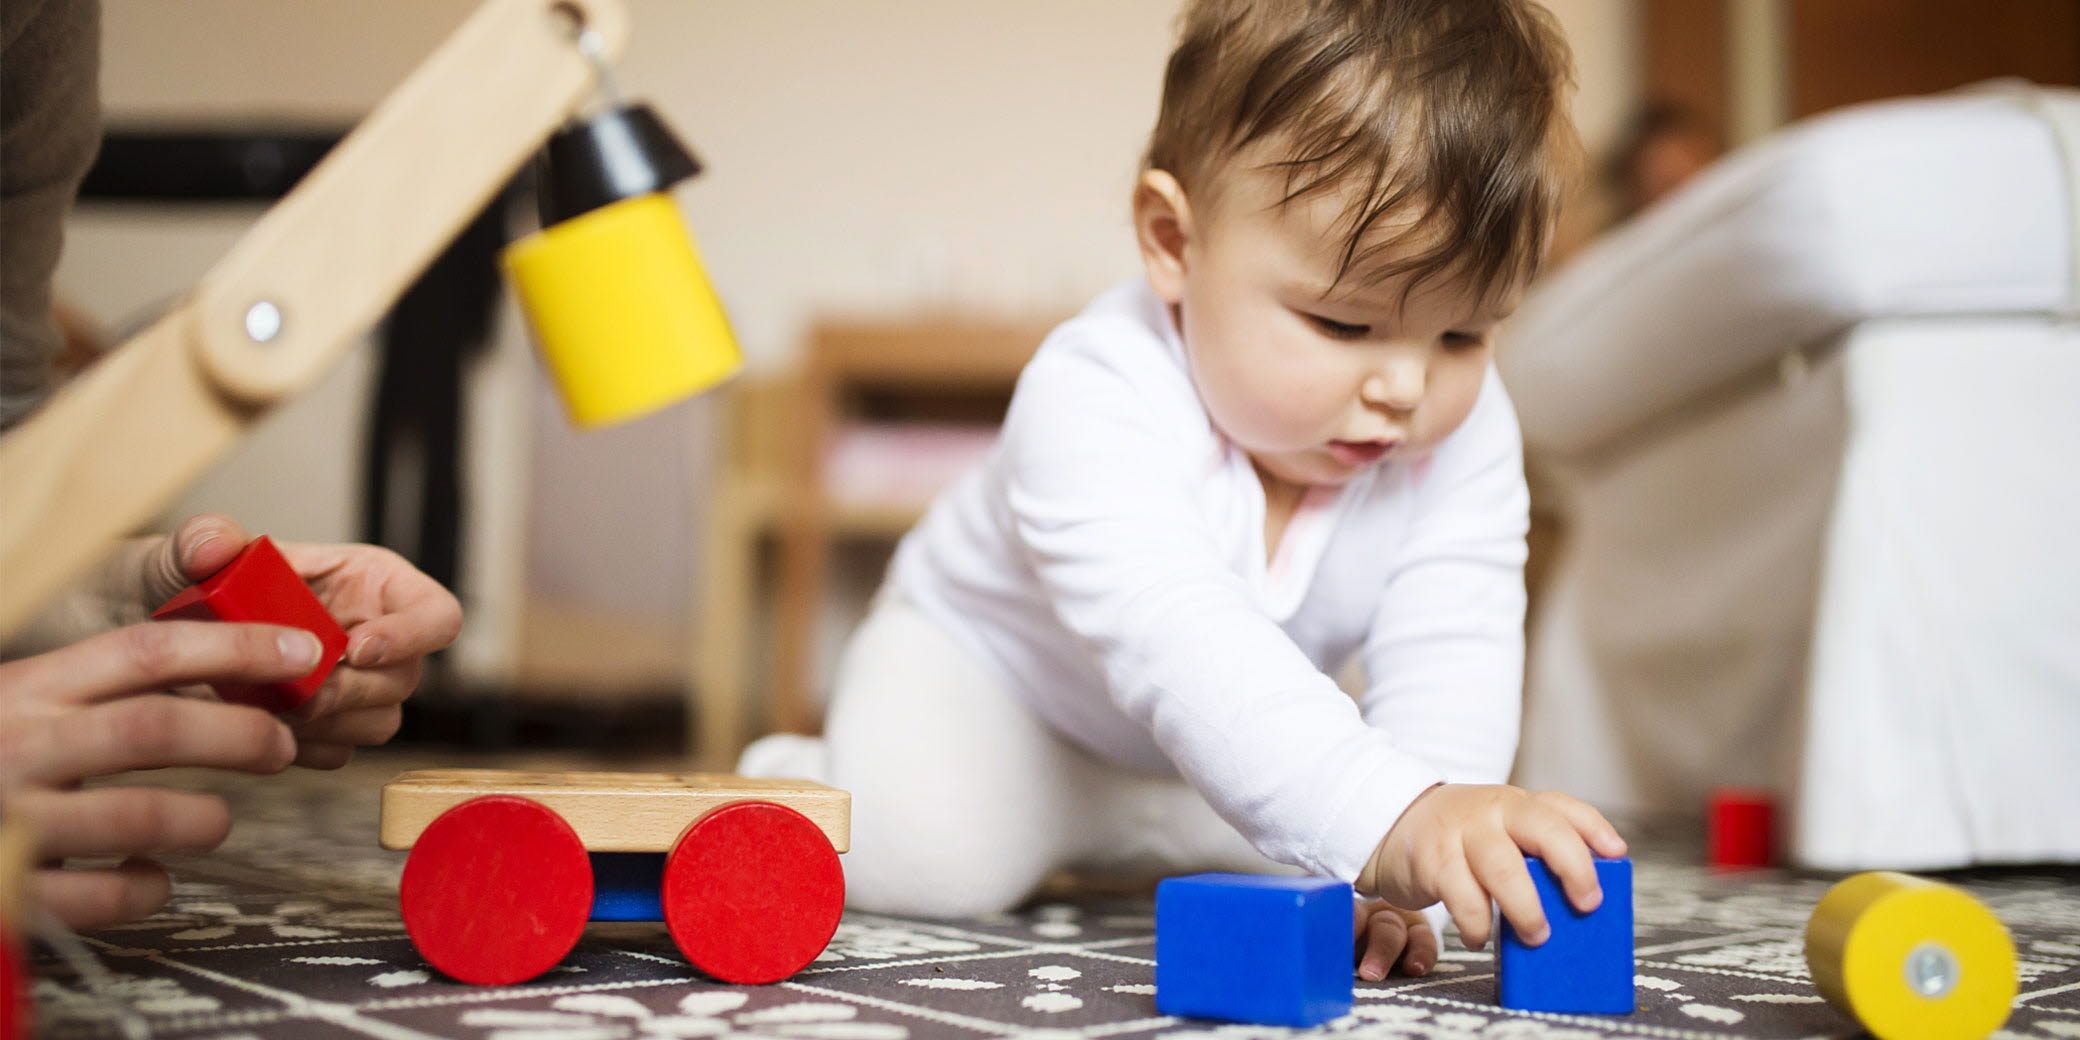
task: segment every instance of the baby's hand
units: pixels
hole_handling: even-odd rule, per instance
[[[1426,906],[1442,899],[1469,950],[1483,947],[1492,933],[1491,897],[1526,945],[1541,945],[1549,935],[1547,922],[1523,858],[1527,854],[1540,856],[1558,879],[1572,906],[1584,913],[1594,910],[1603,898],[1591,855],[1623,857],[1627,847],[1610,823],[1587,803],[1558,792],[1532,793],[1507,785],[1443,784],[1424,792],[1402,815],[1379,846],[1361,879],[1361,887],[1398,906]]]
[[[1367,981],[1381,981],[1396,965],[1407,976],[1427,975],[1439,955],[1440,941],[1426,918],[1421,912],[1402,910],[1382,900],[1365,900],[1354,905],[1354,953],[1359,977]]]

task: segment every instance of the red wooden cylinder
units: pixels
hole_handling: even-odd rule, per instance
[[[568,823],[541,804],[514,795],[479,797],[450,808],[430,824],[414,844],[401,879],[400,906],[406,929],[419,951],[434,968],[459,981],[481,985],[508,985],[534,978],[560,962],[578,940],[586,924],[593,899],[592,871],[586,850]]]
[[[1770,791],[1758,788],[1722,787],[1711,792],[1707,815],[1707,862],[1715,868],[1740,869],[1774,866],[1776,858],[1774,797]]]
[[[741,984],[764,984],[787,978],[815,959],[826,948],[843,914],[844,880],[837,854],[822,831],[802,814],[774,803],[736,802],[706,814],[687,828],[666,861],[662,898],[666,924],[678,947],[694,967],[720,981]]]

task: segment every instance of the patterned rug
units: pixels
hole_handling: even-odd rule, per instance
[[[233,799],[239,823],[230,843],[213,857],[177,860],[174,903],[150,921],[85,937],[103,977],[93,986],[47,948],[34,956],[41,1037],[342,1038],[517,1040],[646,1040],[688,1037],[767,1037],[794,1040],[890,1040],[966,1036],[1195,1038],[1293,1035],[1291,1031],[1184,1021],[1156,1015],[1153,1000],[1153,922],[1147,897],[1044,900],[1015,914],[943,924],[851,913],[823,957],[789,982],[757,988],[722,987],[691,972],[659,925],[594,925],[564,964],[531,984],[493,990],[457,985],[429,972],[402,932],[394,897],[403,855],[375,847],[376,790],[393,772],[435,764],[422,756],[385,755],[332,774],[298,773],[255,781],[184,775],[182,784],[222,791]],[[1828,879],[1773,872],[1718,876],[1695,867],[1696,835],[1635,832],[1638,1012],[1623,1018],[1512,1013],[1495,1005],[1492,956],[1452,949],[1430,978],[1358,985],[1355,1012],[1314,1032],[1357,1038],[1821,1037],[1857,1033],[1813,992],[1801,955],[1802,926]],[[1951,876],[1989,904],[2013,932],[2021,960],[2021,996],[2002,1036],[2080,1039],[2080,872],[2036,869]]]

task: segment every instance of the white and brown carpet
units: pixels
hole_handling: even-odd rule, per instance
[[[1013,915],[945,923],[849,914],[824,957],[790,981],[758,989],[716,985],[686,967],[660,925],[594,925],[562,967],[527,985],[490,989],[453,984],[428,970],[401,930],[394,894],[404,855],[375,847],[376,790],[391,773],[428,762],[391,757],[363,761],[343,772],[252,780],[184,779],[231,795],[240,821],[231,842],[215,856],[178,861],[173,905],[150,921],[86,937],[103,977],[93,986],[47,949],[34,957],[40,1037],[339,1038],[518,1040],[644,1040],[691,1037],[767,1037],[797,1040],[888,1040],[968,1036],[1185,1038],[1287,1035],[1292,1031],[1179,1020],[1157,1015],[1153,1000],[1153,924],[1149,899],[1109,897],[1040,902]],[[1803,923],[1830,879],[1773,872],[1719,876],[1696,867],[1694,834],[1636,833],[1637,1013],[1622,1017],[1535,1015],[1496,1007],[1492,955],[1452,950],[1430,978],[1358,985],[1354,1013],[1315,1031],[1355,1038],[1833,1037],[1858,1034],[1813,991],[1800,953]],[[2080,1039],[2080,872],[2044,868],[1949,876],[1986,902],[2012,930],[2021,960],[2021,993],[2002,1036]]]

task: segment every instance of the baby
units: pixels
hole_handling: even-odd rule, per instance
[[[768,738],[746,752],[745,774],[810,776],[853,791],[855,843],[846,863],[853,906],[943,917],[1007,910],[1058,868],[1299,870],[1355,883],[1357,973],[1427,973],[1438,953],[1438,921],[1417,911],[1441,903],[1471,949],[1492,934],[1491,898],[1528,943],[1548,933],[1523,855],[1544,856],[1580,910],[1600,901],[1591,855],[1624,855],[1619,834],[1584,802],[1505,786],[1519,731],[1527,499],[1513,409],[1491,366],[1490,336],[1540,262],[1577,143],[1565,112],[1566,46],[1537,0],[1194,0],[1187,8],[1131,213],[1146,276],[1108,292],[1049,336],[1026,367],[993,454],[941,497],[899,548],[884,588],[841,660],[824,739]],[[1331,676],[1355,658],[1366,680],[1354,699]]]

